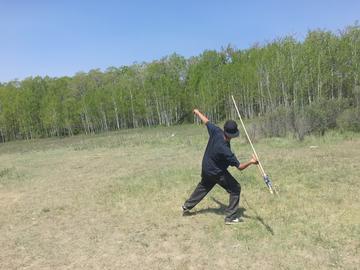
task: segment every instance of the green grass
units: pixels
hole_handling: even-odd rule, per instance
[[[236,226],[224,226],[224,210],[229,196],[218,186],[195,208],[195,215],[182,218],[180,207],[193,190],[199,180],[201,161],[207,141],[207,132],[203,126],[186,125],[167,128],[163,127],[127,130],[98,135],[67,138],[12,142],[0,145],[0,247],[0,269],[315,269],[357,269],[360,264],[360,200],[358,195],[360,188],[360,138],[359,134],[329,132],[323,137],[307,137],[302,143],[290,138],[261,139],[255,145],[264,167],[281,195],[276,197],[269,194],[256,167],[240,172],[232,168],[231,172],[242,185],[240,210],[244,215],[245,222]],[[243,138],[232,140],[232,148],[242,162],[251,156],[251,149]]]

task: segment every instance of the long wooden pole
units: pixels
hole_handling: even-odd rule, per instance
[[[248,134],[241,116],[234,98],[232,94],[232,99],[237,113],[243,128],[247,138],[248,142],[249,142],[254,154],[258,161],[258,167],[265,181],[269,181],[268,177],[262,165],[255,149]],[[270,193],[274,194],[273,190],[273,187],[267,183],[266,183],[269,189]]]

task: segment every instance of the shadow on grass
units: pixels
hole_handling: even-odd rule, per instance
[[[239,216],[241,216],[245,218],[252,219],[257,221],[264,226],[267,231],[272,235],[274,235],[274,232],[270,225],[266,223],[262,217],[257,213],[256,209],[251,206],[244,196],[243,197],[243,198],[249,209],[255,213],[255,216],[245,215],[246,209],[242,207],[239,208],[238,213],[239,211]],[[217,208],[208,208],[199,210],[191,214],[193,214],[212,213],[220,215],[224,215],[227,206],[213,197],[211,197],[212,200],[217,203],[219,207]]]
[[[247,205],[249,209],[255,213],[255,216],[252,216],[244,215],[245,218],[247,218],[259,221],[266,229],[271,235],[274,235],[274,231],[273,230],[264,220],[257,212],[255,208],[251,207],[251,206],[244,196],[243,195],[243,199]]]
[[[219,207],[217,208],[208,208],[199,210],[193,213],[195,214],[212,213],[220,215],[224,215],[226,210],[227,206],[213,197],[211,197],[212,200],[217,203]],[[241,208],[241,206],[238,211],[239,215],[240,216],[244,216],[244,212],[247,210],[245,208]]]

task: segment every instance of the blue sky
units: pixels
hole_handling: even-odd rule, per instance
[[[300,40],[306,36],[307,31],[320,28],[336,32],[360,19],[360,1],[351,0],[275,1],[248,1],[176,0],[158,1],[154,0],[110,1],[72,1],[0,0],[0,82],[4,82],[36,75],[57,77],[62,76],[71,76],[80,70],[85,72],[97,68],[103,70],[111,66],[130,65],[135,62],[151,61],[175,52],[186,57],[197,55],[207,49],[218,49],[229,44],[241,49],[247,48],[258,42],[263,43],[292,33]]]

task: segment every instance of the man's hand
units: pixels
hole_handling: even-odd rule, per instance
[[[259,162],[255,155],[253,154],[251,159],[248,162],[240,163],[240,166],[238,168],[239,170],[243,170],[250,166],[251,165],[257,165]]]
[[[250,161],[251,163],[255,165],[259,164],[259,162],[254,154],[253,153],[252,158]]]
[[[207,117],[201,113],[198,109],[194,109],[193,112],[196,116],[197,114],[197,117],[199,117],[201,121],[205,124],[209,121]]]

